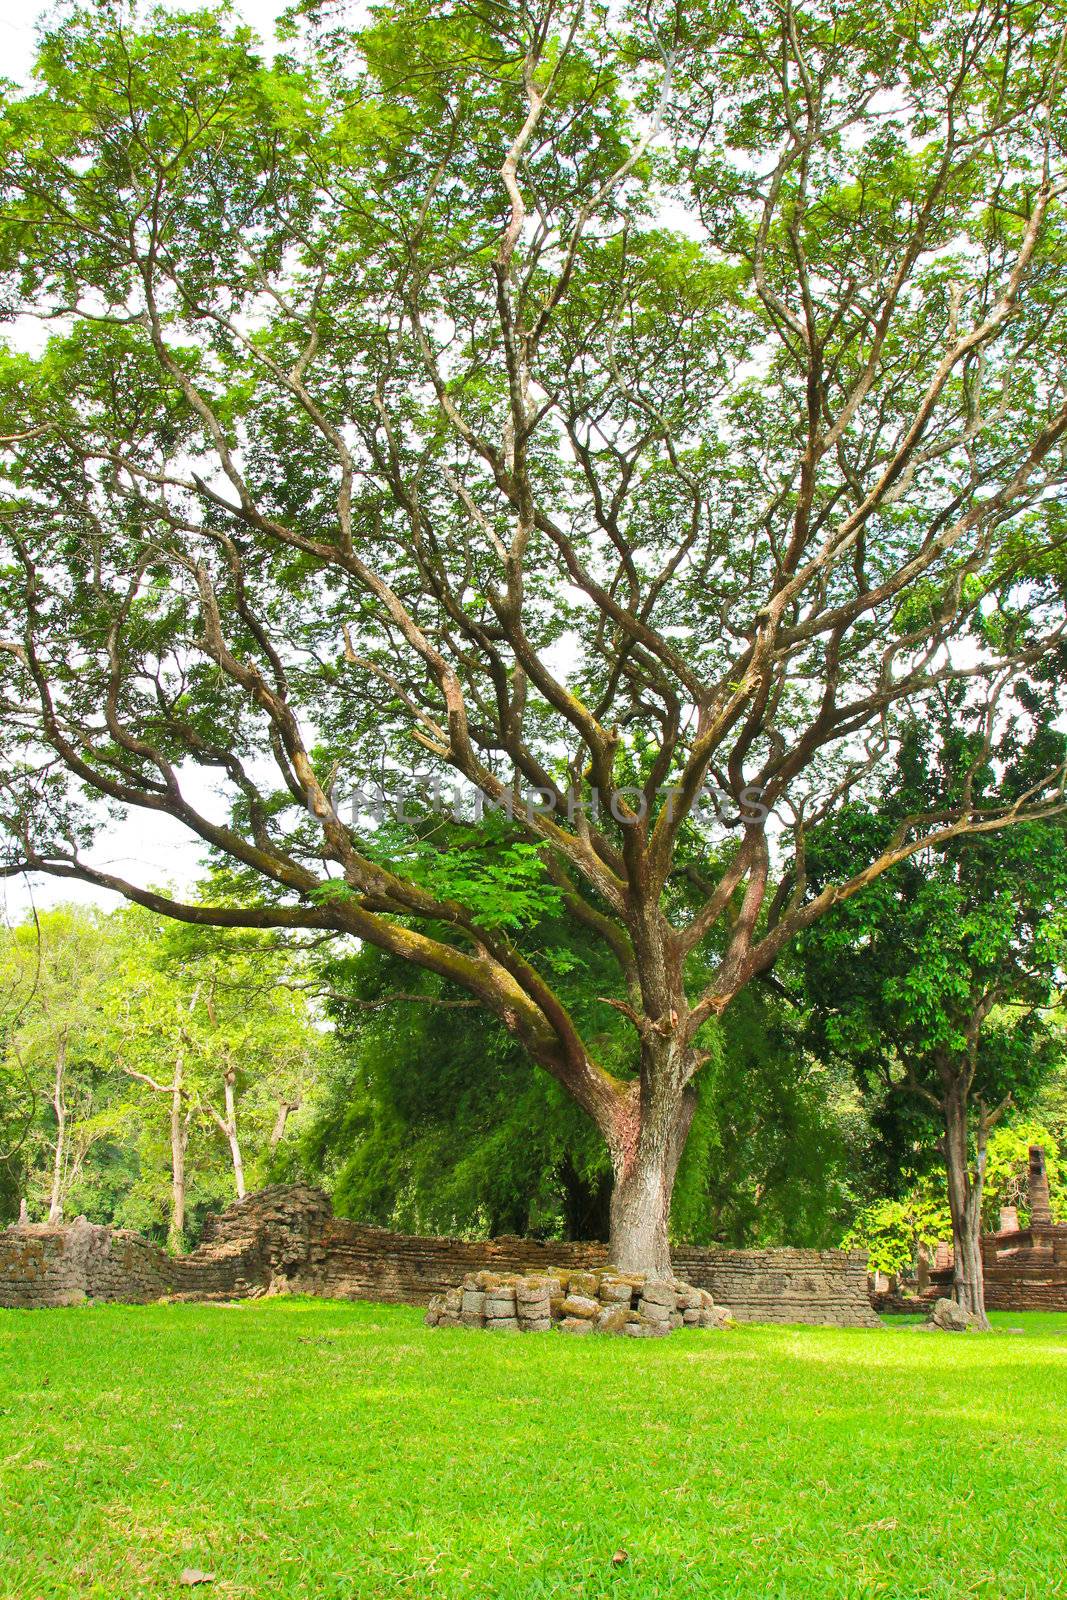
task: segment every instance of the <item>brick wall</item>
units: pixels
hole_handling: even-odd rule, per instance
[[[515,1272],[604,1266],[608,1259],[605,1245],[552,1243],[505,1237],[481,1242],[401,1235],[334,1217],[329,1200],[321,1191],[303,1186],[277,1186],[248,1197],[208,1223],[201,1246],[185,1258],[175,1259],[135,1233],[78,1222],[62,1228],[15,1226],[0,1234],[0,1307],[37,1307],[73,1304],[83,1300],[145,1302],[164,1297],[237,1298],[271,1291],[419,1304],[459,1283],[466,1273],[489,1267]],[[680,1247],[674,1254],[675,1271],[686,1281],[708,1290],[740,1320],[870,1326],[878,1323],[868,1301],[865,1255],[838,1251],[734,1251]]]

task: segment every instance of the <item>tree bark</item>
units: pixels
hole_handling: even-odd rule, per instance
[[[981,1327],[988,1328],[984,1297],[984,1277],[981,1253],[981,1218],[985,1155],[985,1140],[980,1132],[976,1166],[972,1172],[968,1151],[968,1101],[961,1086],[946,1095],[943,1105],[945,1124],[944,1152],[953,1235],[953,1298],[960,1307],[977,1318]]]
[[[48,1220],[50,1224],[60,1224],[63,1218],[63,1178],[66,1155],[66,1130],[67,1124],[65,1094],[66,1036],[62,1034],[57,1045],[53,1099],[52,1103],[56,1120],[56,1137]]]
[[[665,1278],[672,1277],[669,1240],[669,1219],[674,1183],[695,1107],[695,1092],[686,1086],[690,1072],[689,1052],[679,1038],[659,1038],[653,1029],[643,1045],[641,1075],[628,1115],[623,1114],[611,1144],[615,1185],[611,1196],[609,1257],[617,1270]]]

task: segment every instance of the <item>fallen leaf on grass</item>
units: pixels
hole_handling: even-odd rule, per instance
[[[628,1553],[625,1549],[620,1548],[615,1551],[611,1558],[611,1565],[618,1567],[626,1563],[629,1558]]]
[[[215,1574],[194,1568],[185,1568],[181,1573],[178,1580],[180,1585],[193,1587],[191,1586],[215,1582]]]

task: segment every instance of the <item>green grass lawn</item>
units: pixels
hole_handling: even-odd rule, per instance
[[[903,1322],[879,1331],[743,1328],[720,1334],[687,1330],[656,1342],[426,1330],[417,1311],[378,1305],[276,1300],[235,1306],[103,1307],[0,1315],[0,1595],[5,1600],[56,1596],[355,1597],[820,1597],[1052,1597],[1067,1594],[1067,1317],[1008,1315],[992,1336],[918,1334]],[[215,1572],[215,1584],[190,1592],[177,1579],[189,1565]]]

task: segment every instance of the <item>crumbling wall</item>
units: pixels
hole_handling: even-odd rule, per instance
[[[275,1186],[250,1196],[208,1222],[201,1245],[186,1257],[175,1258],[135,1233],[77,1222],[65,1227],[15,1226],[0,1234],[0,1307],[45,1307],[89,1301],[145,1302],[162,1298],[236,1298],[280,1292],[422,1304],[456,1286],[471,1272],[546,1273],[552,1268],[595,1271],[608,1265],[605,1245],[592,1243],[543,1243],[519,1238],[472,1241],[401,1235],[334,1217],[328,1196],[309,1186]],[[877,1324],[866,1293],[866,1257],[839,1251],[730,1251],[681,1247],[674,1257],[676,1274],[728,1306],[738,1320],[868,1326]]]
[[[673,1252],[673,1267],[683,1280],[709,1291],[716,1302],[728,1305],[737,1320],[770,1323],[799,1323],[842,1326],[878,1326],[868,1293],[868,1265],[866,1251],[792,1249],[742,1250],[702,1249],[681,1246]]]

